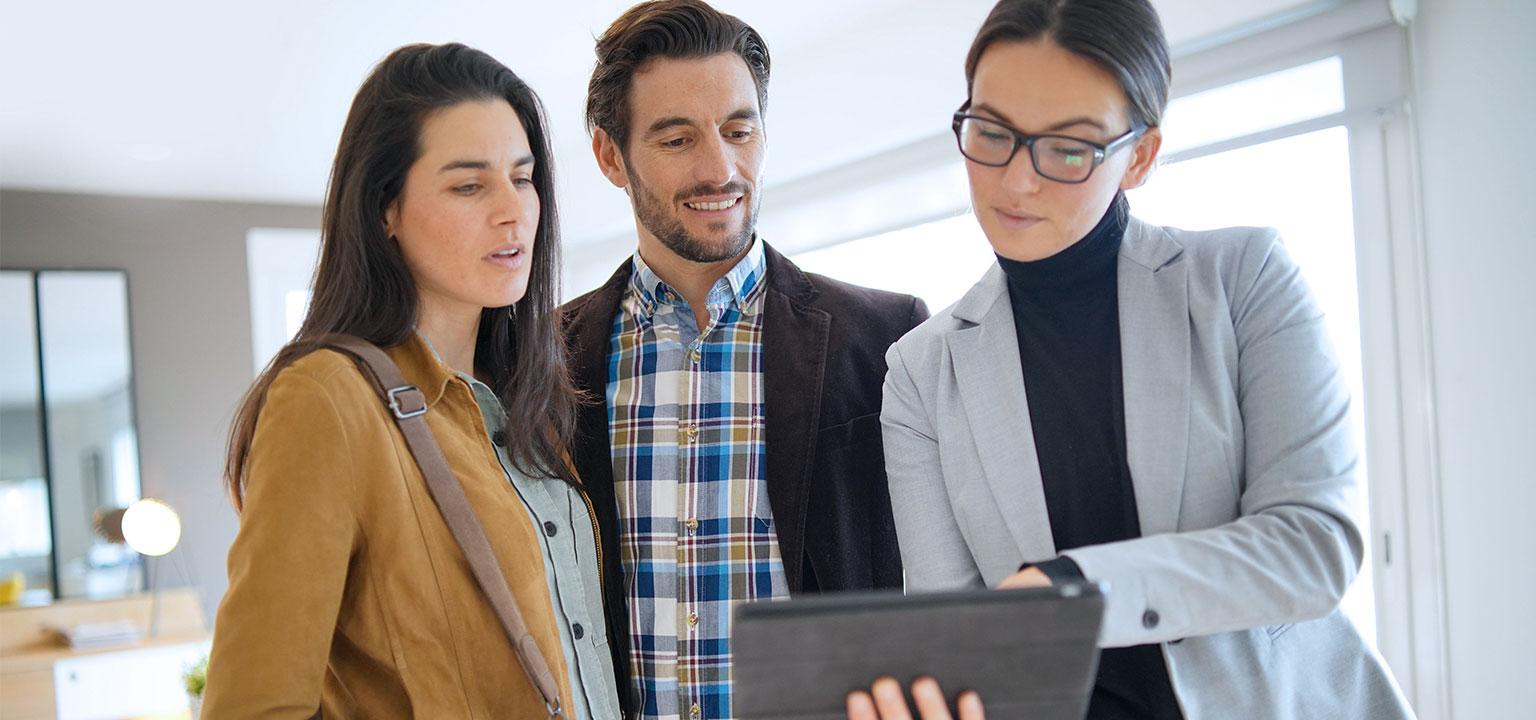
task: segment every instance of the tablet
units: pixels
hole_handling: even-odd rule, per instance
[[[733,704],[736,715],[745,719],[846,719],[846,694],[856,689],[867,689],[876,678],[889,675],[907,683],[921,675],[938,679],[952,705],[964,689],[979,692],[989,720],[1016,718],[1035,720],[1081,720],[1086,712],[1098,660],[1097,639],[1103,615],[1104,597],[1098,585],[1088,583],[1022,590],[983,590],[903,596],[898,593],[847,593],[741,605],[735,610],[733,634]]]

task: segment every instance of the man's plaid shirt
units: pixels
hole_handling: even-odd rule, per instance
[[[766,265],[762,242],[755,239],[751,250],[707,295],[710,324],[700,332],[692,309],[635,255],[631,284],[612,326],[606,395],[613,468],[631,632],[631,680],[639,694],[644,718],[715,719],[731,718],[731,611],[739,602],[789,596],[766,488],[762,345],[762,317]]]

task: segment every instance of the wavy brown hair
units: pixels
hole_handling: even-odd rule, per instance
[[[411,336],[417,322],[418,294],[398,245],[385,231],[385,210],[400,196],[408,170],[419,156],[421,127],[432,113],[463,102],[502,98],[512,106],[526,130],[535,160],[533,180],[541,207],[527,292],[514,306],[483,309],[473,364],[485,374],[511,417],[542,420],[551,431],[508,434],[508,451],[517,469],[530,476],[576,481],[563,456],[573,431],[578,400],[566,367],[555,308],[559,292],[559,240],[551,149],[542,106],[533,89],[489,54],[458,44],[434,45],[417,44],[396,49],[375,67],[353,99],[331,172],[322,221],[321,252],[309,309],[296,338],[277,353],[242,399],[232,423],[225,465],[225,484],[237,511],[242,510],[247,460],[268,389],[279,373],[299,358],[322,347],[315,339],[331,333],[351,334],[383,347],[398,345]]]

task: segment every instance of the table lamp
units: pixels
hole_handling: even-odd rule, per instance
[[[123,508],[98,511],[93,522],[97,533],[109,543],[125,543],[135,551],[148,558],[159,558],[171,552],[178,544],[181,533],[181,525],[178,514],[166,503],[153,499],[140,499]],[[160,610],[160,590],[152,570],[146,577],[152,599],[150,637],[157,636]]]

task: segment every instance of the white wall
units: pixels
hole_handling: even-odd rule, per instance
[[[1528,0],[1422,0],[1412,37],[1430,303],[1441,479],[1452,706],[1456,719],[1528,717],[1536,702],[1536,624],[1531,611],[1536,595],[1536,399],[1536,234],[1531,197],[1536,190],[1536,143],[1530,141],[1536,109],[1536,53],[1530,41],[1536,30],[1536,4]]]
[[[58,194],[0,190],[0,243],[5,267],[119,269],[127,270],[143,495],[162,498],[179,511],[183,522],[182,559],[190,561],[209,621],[226,587],[225,557],[238,523],[221,488],[222,457],[233,408],[253,378],[251,329],[246,263],[246,232],[253,227],[319,227],[320,210],[312,207]],[[181,578],[169,570],[168,584],[181,584]]]

